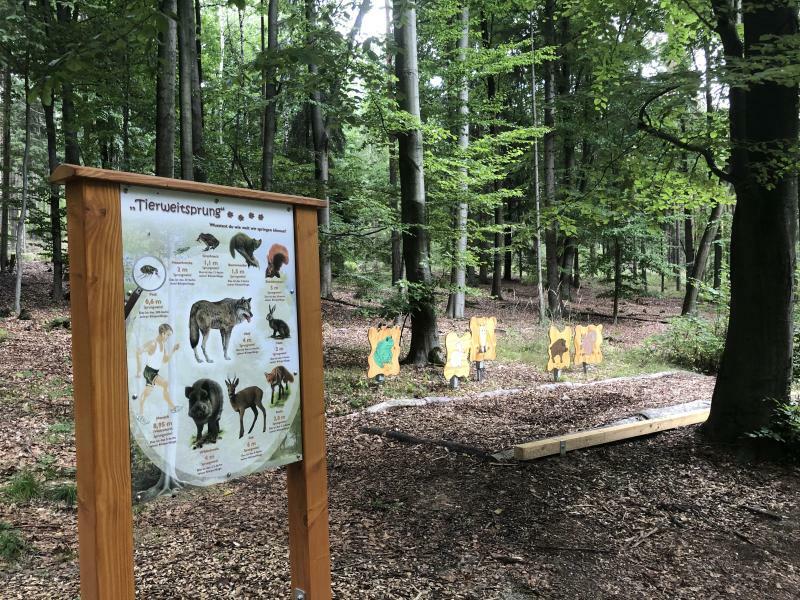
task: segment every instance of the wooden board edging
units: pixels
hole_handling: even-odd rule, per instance
[[[118,183],[122,185],[151,187],[156,188],[254,200],[268,201],[299,206],[310,206],[318,208],[323,208],[327,206],[327,201],[308,197],[283,194],[245,188],[240,188],[180,179],[168,178],[68,164],[60,164],[53,172],[49,179],[50,183],[63,184],[80,179],[89,179],[97,181]]]
[[[542,439],[514,446],[514,459],[519,460],[531,460],[561,453],[563,442],[565,451],[574,450],[646,435],[683,426],[705,422],[709,414],[709,409],[704,409],[677,416],[665,417],[595,429]]]

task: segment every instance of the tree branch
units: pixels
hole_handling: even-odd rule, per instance
[[[709,148],[685,142],[675,136],[652,125],[652,123],[647,112],[647,107],[654,101],[670,92],[675,90],[678,86],[672,86],[653,95],[643,104],[639,112],[638,129],[647,133],[652,136],[667,142],[680,149],[698,154],[703,157],[712,173],[722,180],[730,183],[734,182],[733,178],[730,173],[719,168],[716,163],[712,152]]]

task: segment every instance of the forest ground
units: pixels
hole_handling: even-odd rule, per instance
[[[492,452],[539,437],[602,425],[646,408],[710,398],[714,378],[686,372],[662,377],[586,387],[544,389],[545,333],[535,322],[531,288],[509,283],[504,303],[482,296],[469,299],[468,315],[497,315],[499,359],[489,365],[484,383],[467,382],[456,392],[449,391],[438,369],[407,369],[378,392],[366,385],[366,327],[377,322],[362,309],[336,302],[323,302],[328,423],[330,522],[334,597],[341,599],[434,598],[521,600],[532,598],[796,598],[800,593],[800,470],[789,464],[755,462],[708,444],[694,427],[526,463],[485,460],[433,446],[411,446],[360,432],[363,426],[391,428],[422,437],[460,442]],[[22,471],[31,470],[45,490],[75,478],[69,330],[47,328],[52,319],[69,314],[66,306],[54,306],[47,298],[48,274],[38,264],[23,285],[32,320],[0,319],[0,327],[9,333],[0,345],[0,519],[17,530],[29,548],[17,562],[0,561],[0,598],[78,598],[76,508],[41,495],[29,501],[14,502],[6,492]],[[190,490],[135,508],[136,584],[140,598],[289,598],[285,476],[279,469],[211,488]],[[591,379],[672,369],[645,351],[644,339],[664,328],[663,320],[679,312],[679,298],[645,298],[623,302],[619,325],[593,315],[590,321],[604,323],[606,364],[587,375]],[[455,395],[454,401],[369,415],[364,408],[390,397],[417,397]],[[600,286],[581,291],[575,310],[609,314],[609,300],[595,298]],[[0,307],[10,305],[11,278],[0,279]],[[441,332],[466,330],[466,323],[441,320]],[[523,389],[500,396],[477,396],[478,390]],[[343,289],[336,296],[352,305],[362,302]],[[583,380],[577,370],[566,377]]]

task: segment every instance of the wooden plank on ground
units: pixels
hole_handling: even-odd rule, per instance
[[[514,446],[514,458],[518,460],[529,460],[561,453],[562,441],[565,445],[565,451],[574,450],[641,436],[679,427],[705,422],[709,414],[708,408],[677,416],[673,416],[630,423],[584,431],[538,440]]]

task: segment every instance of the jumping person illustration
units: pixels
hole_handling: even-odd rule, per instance
[[[169,407],[171,413],[175,413],[181,408],[172,402],[168,388],[168,381],[158,373],[169,361],[181,345],[176,343],[170,352],[167,348],[167,341],[173,333],[172,327],[165,323],[159,326],[157,337],[136,350],[137,372],[141,372],[145,382],[145,387],[139,399],[139,414],[136,419],[143,424],[147,424],[148,420],[144,416],[144,403],[156,385],[161,388],[164,399]],[[144,370],[141,369],[141,354],[146,354]]]

